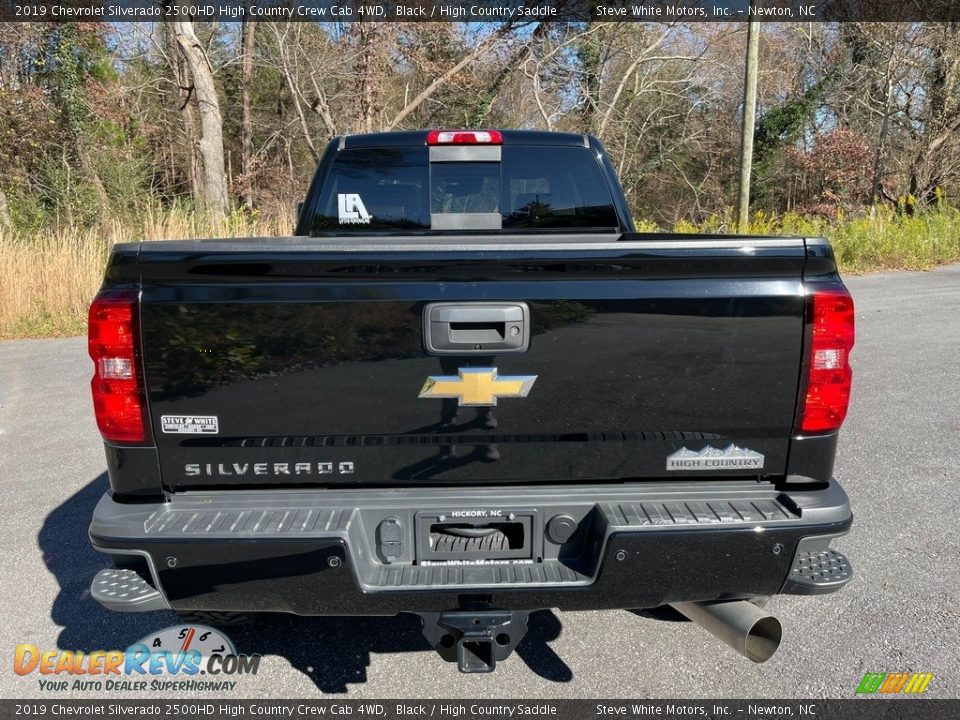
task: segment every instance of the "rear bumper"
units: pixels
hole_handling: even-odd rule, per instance
[[[120,504],[105,494],[95,510],[89,534],[94,548],[132,561],[125,578],[110,570],[94,583],[93,595],[109,609],[133,611],[157,609],[286,612],[308,615],[391,615],[401,612],[442,612],[474,600],[508,610],[645,608],[676,602],[745,598],[775,594],[832,592],[843,586],[852,576],[845,557],[827,548],[832,539],[848,532],[852,519],[847,496],[835,481],[818,489],[778,490],[771,485],[753,482],[700,482],[574,487],[403,490],[229,491],[178,494],[164,504]],[[511,515],[525,517],[529,558],[487,562],[474,558],[442,564],[423,564],[424,516],[504,519]],[[560,515],[567,519],[555,526],[549,522]]]

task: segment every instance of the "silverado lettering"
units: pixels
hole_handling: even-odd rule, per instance
[[[530,611],[674,607],[758,663],[772,656],[781,638],[780,624],[759,608],[772,594],[823,594],[841,589],[853,576],[848,558],[831,546],[853,523],[848,497],[832,475],[838,435],[849,401],[855,310],[823,238],[637,233],[614,169],[597,138],[582,134],[484,129],[391,132],[333,138],[322,156],[291,237],[145,242],[115,245],[89,318],[94,404],[107,455],[110,487],[94,511],[89,538],[119,566],[96,574],[90,593],[108,609],[131,612],[172,609],[190,620],[215,624],[242,611],[327,615],[417,613],[428,642],[463,672],[491,672],[523,639]],[[113,591],[119,579],[130,589],[122,598]]]
[[[221,463],[215,464],[187,463],[184,467],[184,475],[188,477],[195,477],[203,475],[212,476],[246,475],[250,471],[255,475],[263,476],[270,475],[298,475],[352,474],[355,466],[350,462],[318,462],[314,463],[306,462],[277,462],[275,463],[235,463],[228,465]]]

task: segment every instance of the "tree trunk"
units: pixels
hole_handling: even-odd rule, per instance
[[[603,70],[604,37],[602,35],[602,28],[598,28],[595,32],[589,33],[585,36],[577,50],[577,55],[582,77],[580,119],[580,129],[586,133],[592,133],[594,129],[594,121],[600,103],[601,81]]]
[[[371,132],[376,129],[376,118],[380,114],[381,90],[380,79],[382,75],[381,48],[381,32],[378,28],[378,23],[360,20],[354,24],[356,29],[359,49],[355,66],[357,104],[355,114],[355,131],[360,132]]]
[[[9,208],[6,196],[2,188],[0,188],[0,230],[12,232],[13,228],[12,220],[9,212]]]
[[[870,202],[871,206],[871,213],[874,212],[880,194],[883,175],[883,162],[886,146],[890,115],[890,102],[892,94],[892,80],[890,74],[893,56],[891,52],[887,75],[887,88],[881,124],[874,163]]]
[[[81,170],[88,180],[97,196],[99,205],[104,213],[108,212],[110,205],[110,200],[102,181],[91,160],[84,138],[78,132],[76,136],[77,140],[76,148],[77,158]]]
[[[202,187],[200,182],[201,168],[196,132],[196,122],[193,104],[193,89],[192,80],[171,25],[165,23],[161,24],[166,40],[168,63],[178,89],[176,101],[177,109],[181,119],[187,154],[187,166],[186,173],[191,197],[198,203],[203,201]],[[172,187],[179,185],[179,175],[175,171],[171,176]],[[175,159],[174,143],[171,143],[171,160]]]
[[[245,19],[242,28],[243,39],[242,46],[241,72],[242,130],[242,154],[241,158],[242,190],[242,198],[245,205],[249,208],[253,209],[252,170],[253,146],[252,134],[251,91],[253,71],[253,57],[256,25],[255,21]]]
[[[197,38],[191,21],[178,21],[172,23],[175,37],[193,80],[193,91],[197,104],[200,120],[199,149],[203,164],[203,178],[202,189],[204,202],[214,213],[225,214],[229,209],[229,202],[224,158],[223,125],[214,79],[205,50]]]

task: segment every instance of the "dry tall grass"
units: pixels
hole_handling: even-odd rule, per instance
[[[0,232],[0,338],[61,336],[85,333],[86,312],[90,302],[100,285],[110,248],[117,243],[144,240],[185,239],[203,237],[238,237],[289,234],[293,216],[264,216],[237,213],[219,220],[212,220],[200,213],[175,209],[164,211],[147,211],[130,220],[109,219],[95,229],[66,228],[23,235]]]
[[[143,212],[135,218],[106,220],[98,230],[65,229],[20,235],[0,233],[0,338],[64,336],[84,333],[87,306],[100,285],[109,250],[115,243],[144,240],[286,235],[293,223],[292,213],[267,217],[238,213],[217,221],[184,209]],[[841,269],[853,273],[896,268],[924,269],[943,263],[960,261],[960,210],[948,208],[913,217],[884,210],[873,217],[831,221],[793,214],[774,216],[757,213],[749,230],[755,234],[824,235],[832,240]],[[722,232],[730,227],[729,219],[714,217],[699,225],[682,224],[673,229],[679,232]],[[653,225],[643,223],[643,230],[657,230]]]

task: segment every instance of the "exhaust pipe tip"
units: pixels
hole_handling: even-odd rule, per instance
[[[744,648],[742,654],[755,663],[762,663],[767,661],[775,654],[779,647],[782,639],[782,626],[778,619],[771,615],[765,615],[756,621],[746,634],[744,642]]]
[[[756,663],[766,662],[776,653],[782,639],[782,626],[777,618],[763,611],[755,605],[746,601],[723,601],[719,602],[687,602],[670,604],[672,607],[745,657]]]

